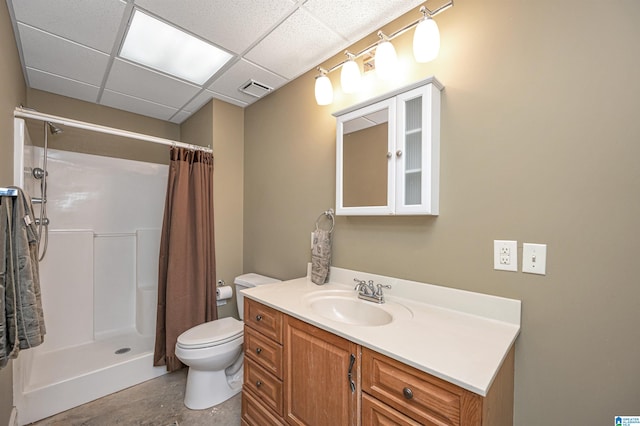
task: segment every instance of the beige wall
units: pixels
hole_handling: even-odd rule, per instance
[[[244,134],[243,129],[244,113],[243,109],[217,100],[212,100],[181,125],[182,138],[184,142],[202,145],[211,145],[214,151],[214,208],[216,259],[216,280],[223,280],[232,286],[234,278],[242,273],[243,194],[243,142]],[[219,308],[219,317],[238,316],[235,298]]]
[[[0,186],[7,186],[13,183],[13,110],[17,105],[26,103],[26,90],[18,53],[6,4],[3,2],[0,6],[0,61],[0,130],[0,179]],[[10,362],[6,367],[0,370],[0,425],[8,424],[13,403],[12,392],[12,367]]]
[[[62,117],[172,140],[181,140],[180,126],[176,124],[66,97],[34,89],[28,89],[28,106],[40,112]],[[168,146],[130,138],[121,137],[60,125],[63,130],[61,134],[48,137],[48,146],[53,149],[67,150],[76,152],[164,164],[168,164]],[[41,146],[43,142],[42,122],[35,120],[27,120],[27,127],[33,143]]]
[[[456,0],[455,7],[436,17],[443,37],[440,56],[436,62],[419,66],[405,59],[409,71],[397,86],[434,74],[446,85],[442,100],[440,217],[339,217],[335,231],[333,265],[519,299],[523,300],[522,329],[516,352],[515,425],[611,424],[614,415],[638,413],[639,345],[637,308],[640,290],[635,258],[640,251],[639,227],[640,209],[640,142],[640,92],[638,42],[640,38],[640,3],[630,0],[618,0],[604,9],[591,2],[521,2]],[[327,108],[314,105],[312,71],[245,109],[245,188],[244,269],[288,279],[304,275],[309,256],[309,234],[319,213],[335,204],[335,124],[331,113],[359,100],[336,93],[337,102]],[[492,270],[492,240],[517,239],[520,256],[523,241],[548,244],[547,276]],[[401,58],[410,58],[410,33],[395,42]],[[338,72],[330,74],[335,88],[340,84]],[[332,66],[344,57],[340,55],[321,65]],[[388,28],[395,30],[410,19],[406,17]],[[381,85],[378,92],[389,90],[393,84]]]

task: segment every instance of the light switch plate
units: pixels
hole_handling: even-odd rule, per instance
[[[528,273],[546,275],[546,244],[523,243],[523,259],[522,272]]]
[[[494,269],[499,270],[512,271],[517,272],[518,268],[517,241],[503,240],[494,240]]]

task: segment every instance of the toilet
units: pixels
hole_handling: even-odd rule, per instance
[[[244,297],[240,290],[247,288],[279,282],[280,280],[253,273],[237,276],[234,282],[236,286],[236,297],[240,321],[231,317],[223,318],[198,325],[184,332],[178,337],[175,349],[175,354],[183,363],[189,367],[184,402],[185,406],[194,410],[208,408],[221,403],[240,392],[242,385],[242,375],[243,357],[242,353],[243,337],[243,317]]]

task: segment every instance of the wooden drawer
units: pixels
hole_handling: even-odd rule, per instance
[[[242,418],[243,424],[253,426],[282,426],[286,424],[282,420],[278,418],[276,414],[272,412],[257,399],[253,395],[251,392],[242,392]]]
[[[250,359],[245,357],[244,370],[244,382],[243,391],[249,391],[267,406],[274,410],[279,416],[283,416],[283,388],[282,381],[278,379]]]
[[[244,321],[246,325],[260,332],[266,336],[273,339],[278,343],[282,344],[283,326],[282,313],[274,309],[245,297],[244,300]]]
[[[283,349],[281,345],[265,337],[260,333],[254,330],[250,327],[245,327],[244,344],[245,342],[245,355],[253,360],[280,379],[282,379],[283,361]]]
[[[362,387],[364,391],[422,424],[439,426],[452,425],[476,426],[481,424],[482,416],[482,397],[473,393],[368,349],[362,348]]]
[[[362,425],[373,426],[419,426],[421,424],[404,415],[396,410],[365,394],[362,394]]]

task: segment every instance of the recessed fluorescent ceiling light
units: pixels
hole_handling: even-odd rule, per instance
[[[124,42],[120,52],[121,57],[186,80],[199,84],[203,84],[217,71],[232,58],[230,54],[216,47],[167,24],[136,10]]]

